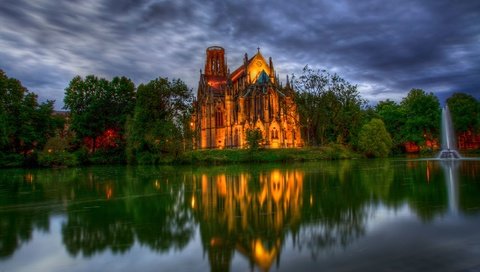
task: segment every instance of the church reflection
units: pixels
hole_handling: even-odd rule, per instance
[[[247,260],[252,270],[270,270],[281,263],[282,254],[292,249],[310,253],[314,258],[328,252],[344,248],[367,233],[367,224],[379,207],[390,210],[399,210],[407,204],[410,212],[426,223],[449,214],[478,216],[480,212],[480,184],[478,180],[480,164],[474,161],[451,162],[446,164],[436,161],[413,160],[408,162],[370,161],[366,165],[356,161],[322,162],[297,166],[246,166],[198,168],[118,168],[106,172],[104,168],[74,169],[48,172],[32,171],[6,171],[0,174],[0,261],[8,259],[22,246],[26,247],[34,237],[34,231],[50,232],[50,221],[54,214],[64,215],[60,230],[61,240],[67,253],[74,257],[91,258],[107,250],[114,254],[124,254],[136,250],[135,243],[159,254],[185,250],[190,243],[197,243],[195,236],[198,231],[204,257],[209,263],[212,271],[228,271],[239,258]]]
[[[213,271],[228,271],[234,252],[244,255],[250,262],[251,267],[255,266],[265,271],[269,270],[273,263],[278,260],[285,237],[289,231],[293,231],[299,227],[301,218],[303,182],[304,174],[297,170],[282,170],[276,169],[268,172],[261,172],[256,175],[249,173],[241,173],[237,175],[228,175],[224,174],[212,175],[201,174],[193,177],[194,188],[198,188],[191,198],[191,204],[195,215],[200,224],[200,229],[202,241]]]

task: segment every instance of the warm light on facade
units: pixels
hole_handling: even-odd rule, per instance
[[[298,121],[299,117],[294,99],[294,89],[288,82],[285,87],[280,84],[271,59],[267,62],[259,51],[250,59],[246,54],[242,65],[230,73],[226,63],[225,50],[217,46],[207,48],[204,74],[201,72],[196,102],[192,118],[194,135],[193,139],[194,145],[203,149],[246,148],[246,132],[251,128],[259,128],[262,133],[263,139],[261,145],[267,148],[287,148],[304,146]]]

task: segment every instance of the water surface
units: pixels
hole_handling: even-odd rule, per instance
[[[0,271],[268,271],[480,271],[480,162],[473,160],[460,162],[383,160],[353,160],[299,164],[236,165],[224,167],[99,167],[52,170],[0,170]]]

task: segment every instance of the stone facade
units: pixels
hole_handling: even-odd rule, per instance
[[[299,118],[294,98],[294,91],[288,79],[285,88],[281,85],[275,73],[271,57],[268,63],[259,51],[250,59],[246,53],[242,65],[231,73],[227,66],[225,51],[222,47],[213,46],[206,49],[206,59],[204,72],[200,71],[200,77],[197,98],[194,104],[194,112],[192,122],[195,137],[194,142],[196,148],[206,149],[223,148],[241,148],[246,147],[246,130],[258,128],[262,133],[262,146],[270,148],[302,147],[303,143],[300,131]]]

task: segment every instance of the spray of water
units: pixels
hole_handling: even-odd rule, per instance
[[[441,128],[442,132],[441,136],[442,144],[442,149],[439,155],[439,159],[457,159],[461,158],[461,157],[457,150],[456,145],[453,129],[451,118],[448,106],[445,106],[442,110],[442,119]]]

